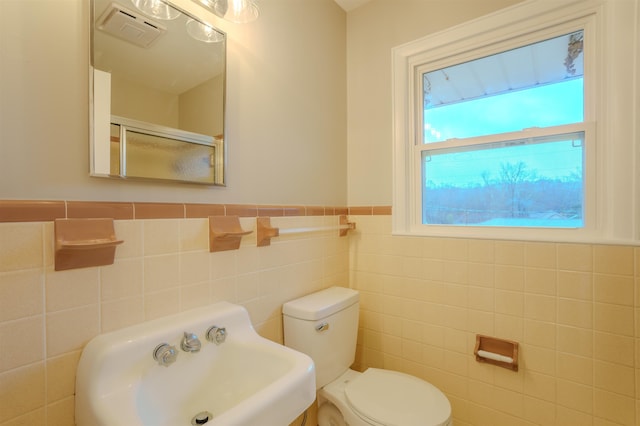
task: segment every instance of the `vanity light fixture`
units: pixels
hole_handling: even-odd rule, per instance
[[[224,19],[234,23],[247,23],[256,20],[259,16],[260,12],[259,11],[258,0],[193,0],[212,12],[216,15]]]
[[[172,20],[178,18],[181,14],[178,10],[170,6],[162,0],[132,0],[132,2],[137,9],[149,16],[157,19],[164,20]]]
[[[172,20],[182,15],[181,12],[164,2],[164,0],[131,0],[137,9],[146,15],[161,20]],[[208,24],[201,23],[196,20],[189,18],[186,23],[186,31],[194,39],[207,43],[215,43],[224,41],[224,35],[216,30]],[[156,28],[153,24],[150,26]]]
[[[187,33],[192,37],[197,40],[202,41],[206,43],[215,43],[224,41],[224,35],[217,31],[212,27],[206,24],[197,21],[193,19],[189,19],[186,25]]]

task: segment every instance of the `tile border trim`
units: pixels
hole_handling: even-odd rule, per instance
[[[39,222],[52,221],[59,218],[102,218],[107,217],[119,220],[182,218],[204,218],[217,215],[248,217],[320,216],[355,215],[391,215],[391,206],[362,206],[346,207],[324,206],[284,205],[219,204],[192,203],[132,202],[82,201],[13,200],[0,200],[0,223],[13,222]]]

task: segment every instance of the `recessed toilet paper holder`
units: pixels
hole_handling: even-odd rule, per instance
[[[514,371],[518,371],[518,354],[519,346],[518,342],[482,335],[476,335],[476,343],[474,353],[477,361],[491,364],[510,369]]]

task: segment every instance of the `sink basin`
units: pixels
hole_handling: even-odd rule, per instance
[[[252,327],[248,313],[243,307],[225,302],[220,303],[144,323],[98,336],[89,342],[83,351],[78,367],[76,382],[76,425],[81,426],[184,426],[205,424],[209,426],[286,426],[298,417],[315,399],[315,372],[313,361],[308,356],[259,336]],[[176,360],[163,365],[153,357],[155,350],[162,342],[175,347]],[[195,334],[201,343],[201,349],[196,352],[187,352],[180,347],[186,331]],[[226,328],[226,339],[218,344],[205,338],[208,330],[213,325]]]

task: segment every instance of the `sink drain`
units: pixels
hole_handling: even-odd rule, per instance
[[[192,426],[203,425],[209,422],[213,417],[212,413],[206,411],[202,411],[194,416],[191,421]]]

